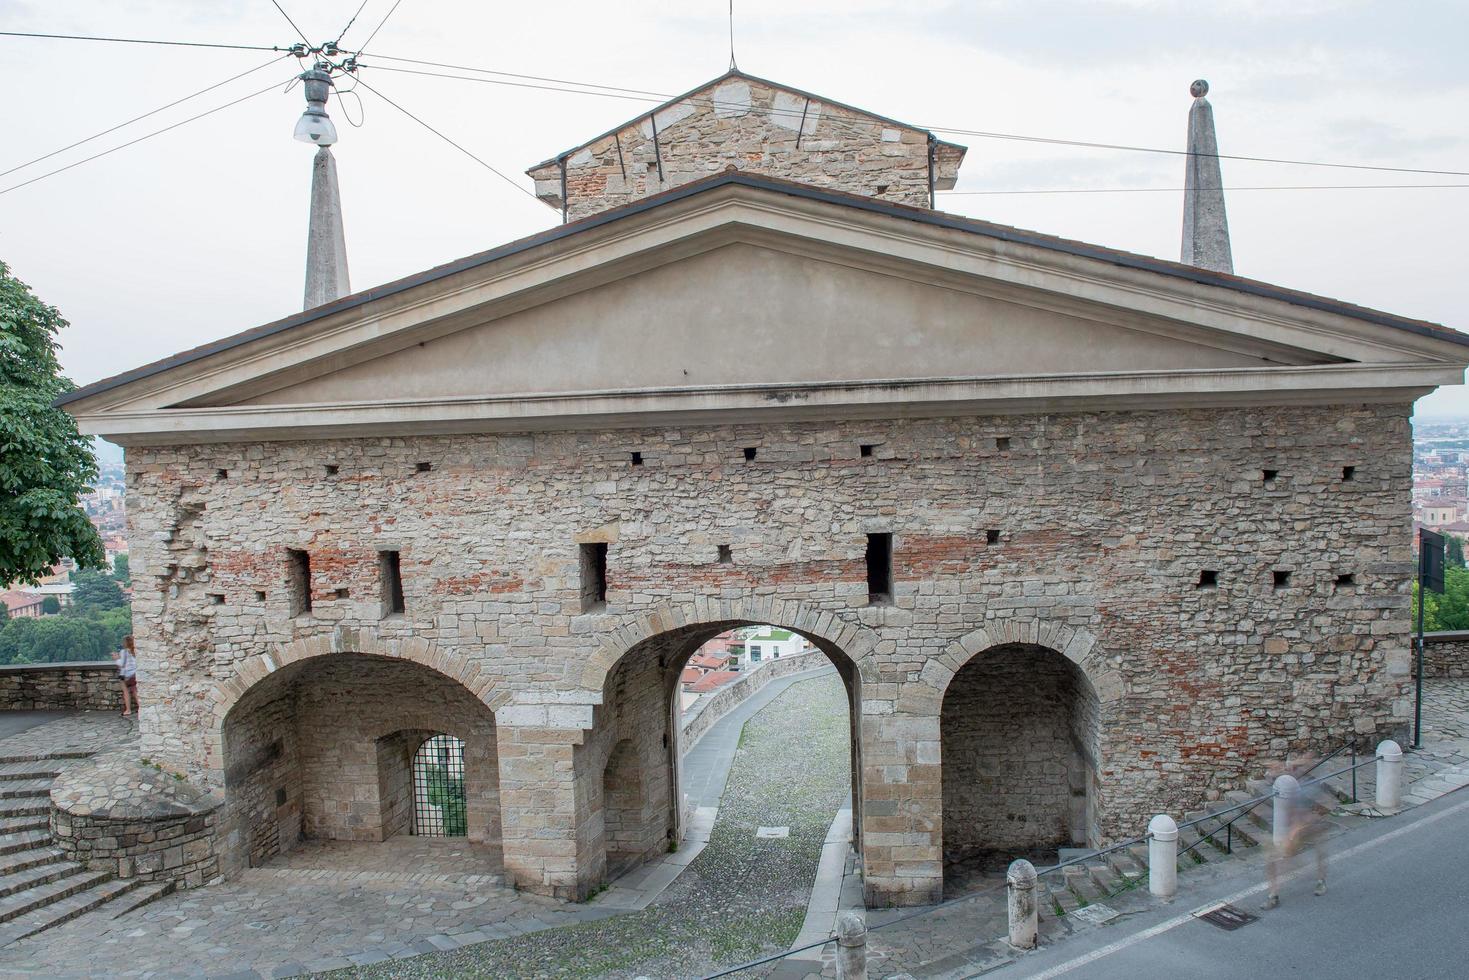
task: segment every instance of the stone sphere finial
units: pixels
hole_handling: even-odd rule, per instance
[[[1190,93],[1196,98],[1201,98],[1207,95],[1209,89],[1209,85],[1207,81],[1203,79],[1197,79],[1190,84]]]

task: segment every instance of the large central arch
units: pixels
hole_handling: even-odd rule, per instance
[[[868,630],[802,604],[777,600],[747,601],[713,601],[681,607],[663,606],[622,623],[585,667],[582,683],[601,692],[602,702],[594,711],[593,726],[583,747],[587,776],[584,782],[591,843],[588,855],[596,877],[626,869],[663,851],[682,838],[687,814],[683,801],[678,697],[678,680],[684,664],[705,642],[730,629],[767,623],[802,635],[835,666],[847,692],[854,826],[860,827],[861,787],[860,709],[863,660],[876,646]]]

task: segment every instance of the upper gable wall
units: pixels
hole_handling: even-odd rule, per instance
[[[306,380],[235,404],[275,405],[349,403],[365,398],[400,399],[782,383],[1059,374],[1078,372],[1268,367],[1271,363],[1255,352],[1160,335],[746,244],[734,244]]]
[[[727,166],[914,206],[929,207],[928,133],[741,77],[731,77],[700,90],[571,154],[566,160],[567,219],[575,220],[720,172]],[[562,206],[562,177],[559,162],[553,161],[530,171],[539,198],[554,207]],[[964,148],[941,142],[935,145],[934,178],[938,190],[953,187]]]

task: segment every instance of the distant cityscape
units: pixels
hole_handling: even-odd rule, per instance
[[[1414,449],[1412,501],[1416,543],[1418,528],[1424,527],[1462,540],[1469,536],[1469,419],[1423,421],[1414,423]]]

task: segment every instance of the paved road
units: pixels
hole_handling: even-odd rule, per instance
[[[1266,913],[1258,910],[1265,889],[1257,880],[1241,877],[1221,879],[1167,907],[1141,914],[1124,923],[1092,931],[1025,958],[992,975],[1040,980],[1054,976],[1083,977],[1089,980],[1145,980],[1167,978],[1338,977],[1463,978],[1469,971],[1469,792],[1453,793],[1401,817],[1364,826],[1335,840],[1328,895],[1313,897],[1314,874],[1310,868],[1281,888],[1281,907]],[[1224,899],[1261,916],[1258,921],[1229,932],[1189,914]]]

